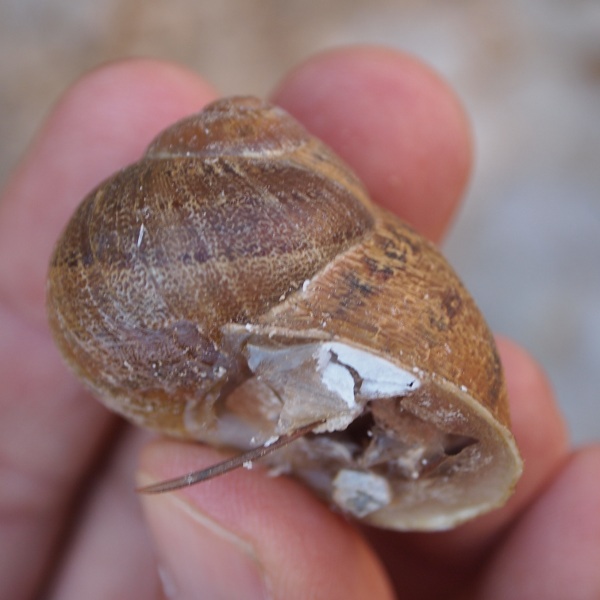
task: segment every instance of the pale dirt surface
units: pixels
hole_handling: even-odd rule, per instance
[[[225,93],[255,93],[263,96],[289,66],[320,49],[356,42],[380,43],[413,52],[437,68],[456,87],[473,118],[479,158],[467,202],[446,245],[447,254],[475,296],[494,329],[517,339],[542,361],[556,387],[576,442],[600,438],[600,179],[600,3],[596,0],[460,0],[455,2],[371,0],[278,0],[0,0],[0,183],[4,180],[58,95],[83,71],[111,59],[135,55],[175,59],[204,74]]]

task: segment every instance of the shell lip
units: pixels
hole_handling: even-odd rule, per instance
[[[294,429],[317,420],[325,423],[267,460],[277,472],[290,472],[307,483],[336,508],[367,523],[399,530],[434,530],[447,529],[503,504],[510,494],[522,470],[522,463],[512,433],[489,410],[469,394],[465,387],[388,360],[372,350],[337,339],[311,339],[308,334],[292,338],[281,331],[254,325],[229,328],[229,334],[239,336],[253,376],[228,403],[233,407],[241,397],[266,408],[268,427],[253,430],[253,442],[264,442],[274,435],[285,435]]]

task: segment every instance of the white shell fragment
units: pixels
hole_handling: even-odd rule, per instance
[[[392,492],[388,483],[385,478],[371,473],[341,469],[333,481],[333,499],[343,509],[356,517],[361,518],[386,506],[391,502]]]
[[[373,354],[342,343],[333,342],[302,344],[279,348],[268,348],[251,344],[247,344],[248,368],[260,378],[261,383],[271,388],[284,402],[280,423],[285,426],[286,417],[300,416],[300,411],[306,414],[306,422],[324,420],[324,424],[315,429],[316,433],[344,430],[363,410],[366,403],[371,400],[404,395],[418,389],[420,381],[414,375]],[[310,398],[306,393],[309,381],[311,385]]]
[[[343,396],[343,391],[348,387],[348,375],[352,382],[352,391],[357,386],[356,393],[367,400],[397,396],[402,396],[417,389],[420,383],[414,374],[408,372],[388,361],[373,354],[342,343],[323,343],[319,349],[318,367],[323,373],[323,381],[327,387]],[[347,400],[350,406],[355,402],[353,397]],[[336,380],[336,374],[340,375],[340,380]],[[346,373],[342,374],[338,366]]]

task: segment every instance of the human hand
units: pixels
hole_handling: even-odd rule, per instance
[[[218,461],[222,457],[213,449],[161,439],[146,445],[147,435],[121,423],[85,394],[63,365],[46,326],[44,306],[45,275],[52,245],[78,202],[94,185],[117,169],[137,159],[157,132],[215,98],[216,92],[194,74],[163,62],[131,61],[107,66],[84,77],[59,102],[4,191],[0,206],[0,436],[0,598],[27,599],[41,592],[46,599],[188,598],[385,599],[393,598],[588,599],[600,597],[600,445],[573,452],[568,449],[565,427],[543,374],[523,350],[506,340],[499,340],[510,397],[514,433],[525,461],[525,471],[514,496],[504,508],[451,531],[431,534],[397,533],[355,526],[332,512],[299,484],[284,477],[268,478],[259,469],[239,472],[174,493],[142,498],[143,513],[134,492],[133,474],[140,446],[144,445],[138,476],[143,483],[167,479]],[[280,85],[272,97],[332,147],[357,171],[376,201],[400,215],[428,237],[440,241],[468,179],[471,157],[469,130],[460,107],[446,86],[422,65],[403,55],[382,49],[356,47],[319,56],[295,70]]]

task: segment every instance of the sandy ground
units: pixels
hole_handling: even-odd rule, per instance
[[[0,0],[0,182],[4,181],[55,99],[81,72],[107,60],[136,54],[177,60],[203,73],[226,93],[266,93],[287,67],[320,49],[356,42],[381,43],[413,52],[433,65],[456,87],[472,115],[478,150],[478,164],[467,202],[445,247],[447,254],[472,291],[494,329],[517,339],[542,362],[554,383],[576,442],[600,438],[600,115],[600,3],[595,0],[477,0],[435,1],[349,0],[270,0]]]

